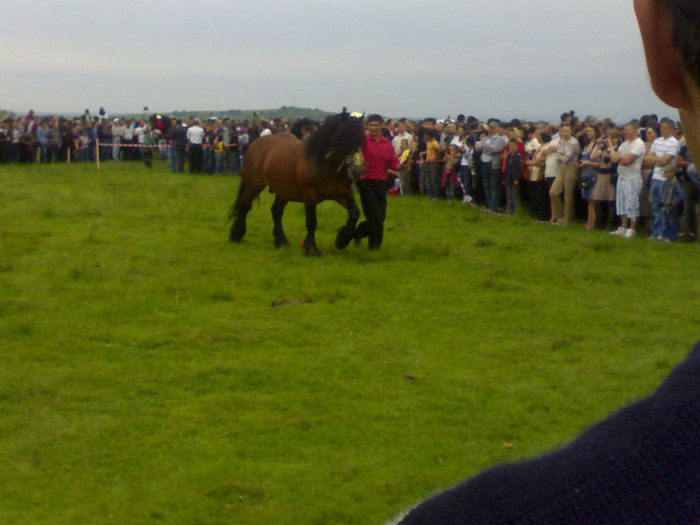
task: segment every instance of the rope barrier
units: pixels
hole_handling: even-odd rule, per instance
[[[99,146],[109,147],[113,147],[117,146],[121,148],[168,148],[173,146],[170,144],[152,145],[138,144],[133,144],[111,143],[99,143]]]
[[[166,143],[154,145],[136,144],[110,143],[101,143],[100,141],[99,146],[110,147],[117,146],[123,148],[168,148],[173,147],[172,144],[168,144]],[[236,145],[225,145],[224,148],[231,149],[237,147]],[[186,145],[189,146],[190,144]]]

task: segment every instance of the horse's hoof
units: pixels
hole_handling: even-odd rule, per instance
[[[344,226],[343,228],[339,229],[335,241],[335,245],[337,249],[342,249],[346,248],[353,239],[354,235],[350,233],[349,234],[347,230]]]
[[[357,246],[358,246],[361,244],[362,240],[362,236],[358,230],[356,229],[353,236],[354,245]]]
[[[275,239],[274,244],[275,248],[280,248],[285,247],[290,245],[290,243],[286,238],[284,239]]]
[[[240,242],[244,236],[246,232],[246,228],[233,228],[230,230],[229,237],[229,241],[232,242]]]
[[[308,246],[304,246],[304,253],[306,256],[313,257],[320,257],[321,253],[319,249],[315,246],[310,247]]]

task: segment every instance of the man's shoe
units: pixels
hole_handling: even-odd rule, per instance
[[[621,227],[619,227],[615,230],[610,232],[609,231],[610,235],[619,236],[624,236],[626,233],[626,229]]]

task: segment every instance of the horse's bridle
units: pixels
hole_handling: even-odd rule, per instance
[[[358,149],[355,153],[351,153],[341,160],[336,170],[336,173],[340,173],[343,168],[348,169],[348,177],[355,179],[356,177],[350,175],[350,170],[353,169],[357,171],[363,172],[365,168],[364,157],[361,149]],[[330,150],[325,156],[325,160],[330,160],[333,150]]]

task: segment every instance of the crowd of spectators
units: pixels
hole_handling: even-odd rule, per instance
[[[98,161],[134,161],[148,160],[153,150],[158,150],[164,158],[169,159],[177,157],[180,163],[172,162],[173,171],[183,171],[185,156],[193,173],[223,173],[227,171],[236,172],[240,170],[242,157],[248,144],[250,131],[260,126],[259,118],[238,124],[227,119],[209,119],[202,123],[193,118],[185,122],[172,120],[151,114],[146,107],[140,118],[111,118],[101,107],[98,115],[92,116],[87,109],[81,117],[69,118],[57,116],[36,117],[31,110],[23,117],[7,117],[0,124],[0,164],[15,163],[92,162]],[[193,135],[199,129],[201,134]]]
[[[613,235],[629,238],[644,232],[650,239],[670,242],[678,238],[693,240],[697,237],[699,179],[678,123],[649,114],[620,127],[608,119],[578,118],[573,111],[562,114],[559,122],[502,121],[494,119],[483,122],[473,117],[386,120],[382,131],[391,141],[402,165],[391,193],[398,195],[415,195],[437,200],[457,200],[493,212],[511,214],[529,213],[536,220],[562,226],[584,223],[586,229],[609,229]],[[269,121],[260,117],[238,122],[225,118],[176,120],[150,114],[147,107],[139,119],[110,118],[102,108],[94,117],[88,110],[78,118],[36,117],[32,111],[23,117],[7,118],[0,124],[0,162],[34,163],[102,161],[149,161],[155,150],[170,164],[170,171],[215,174],[240,172],[248,145],[258,137],[288,131],[293,124],[280,117]],[[304,134],[312,132],[305,125]]]
[[[679,238],[692,242],[697,237],[700,179],[688,151],[680,124],[665,118],[660,120],[656,115],[645,115],[620,127],[609,119],[586,118],[582,120],[571,111],[562,114],[559,122],[532,122],[515,119],[508,122],[493,119],[483,122],[460,114],[455,120],[427,118],[419,122],[404,119],[387,121],[384,132],[391,139],[402,164],[393,194],[402,195],[416,194],[436,200],[461,198],[463,202],[495,213],[515,214],[529,213],[535,220],[559,226],[582,224],[587,230],[608,229],[612,235],[628,238],[644,233],[650,240],[671,242]]]

